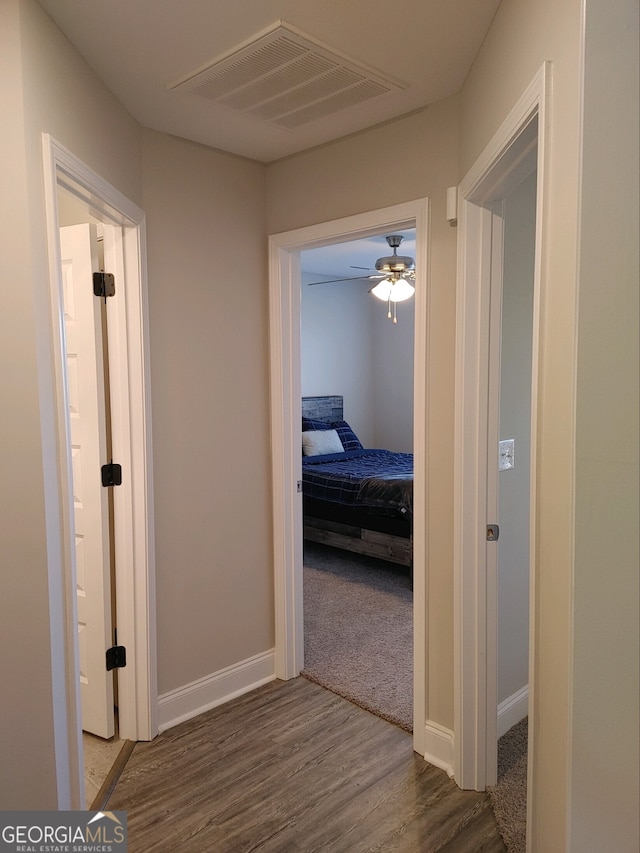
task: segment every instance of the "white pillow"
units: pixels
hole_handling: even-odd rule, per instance
[[[322,455],[326,454],[343,452],[343,446],[340,438],[336,430],[312,430],[302,432],[302,445],[303,455],[308,456]]]

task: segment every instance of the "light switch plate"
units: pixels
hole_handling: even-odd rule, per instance
[[[513,438],[499,441],[499,471],[502,471],[514,468],[515,464],[515,453],[514,449],[515,441]]]

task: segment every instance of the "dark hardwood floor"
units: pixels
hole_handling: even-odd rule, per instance
[[[208,853],[242,853],[248,850],[286,853],[370,853],[374,851],[466,853],[504,851],[487,795],[459,790],[444,772],[426,763],[412,751],[411,735],[301,677],[288,682],[276,681],[161,734],[153,742],[137,744],[108,803],[108,809],[128,812],[129,853],[148,851],[204,851]]]

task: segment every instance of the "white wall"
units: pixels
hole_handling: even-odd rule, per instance
[[[51,133],[133,201],[141,201],[139,127],[84,63],[38,5],[30,0],[6,0],[0,4],[0,94],[3,107],[3,131],[0,135],[0,157],[3,193],[0,203],[0,244],[4,261],[0,292],[0,338],[3,350],[0,373],[3,416],[0,420],[4,500],[0,520],[3,592],[0,597],[2,644],[12,652],[4,656],[2,668],[3,691],[1,736],[0,799],[3,808],[68,808],[71,780],[64,772],[56,778],[55,733],[65,736],[65,696],[52,679],[52,668],[59,672],[65,668],[63,650],[51,648],[51,620],[63,620],[65,602],[59,595],[62,554],[55,460],[57,452],[53,390],[52,356],[43,190],[42,131]]]
[[[24,807],[26,802],[38,803],[44,808],[57,808],[52,703],[51,659],[49,649],[49,604],[40,418],[38,393],[37,334],[34,313],[35,268],[30,255],[31,243],[27,163],[25,139],[19,8],[17,3],[0,3],[0,99],[3,105],[3,132],[0,138],[0,173],[4,204],[0,203],[0,249],[4,260],[0,294],[0,335],[3,356],[0,360],[0,389],[3,415],[0,419],[0,456],[3,473],[3,493],[0,529],[3,592],[0,598],[0,630],[3,647],[12,651],[4,656],[2,667],[3,700],[0,749],[3,757],[0,778],[0,799],[5,809]],[[24,642],[25,624],[29,623],[28,642]],[[29,800],[23,799],[28,786],[31,791]]]
[[[499,472],[499,523],[500,527],[498,581],[498,703],[503,702],[528,684],[529,578],[529,524],[531,383],[536,189],[537,173],[534,172],[506,198],[504,212],[504,264],[502,310],[500,405],[499,439],[515,439],[515,468]]]
[[[264,166],[151,130],[142,132],[143,207],[147,218],[156,546],[158,665],[158,691],[162,695],[274,647],[273,572],[271,549],[271,490],[269,440],[267,260],[266,256]]]
[[[317,285],[310,285],[309,281],[322,281],[324,276],[304,274],[302,279],[301,302],[301,380],[303,397],[337,394],[344,397],[344,415],[366,448],[373,446],[375,435],[372,362],[375,348],[371,330],[371,296],[367,293],[368,283],[358,281]]]
[[[373,332],[375,342],[372,365],[375,377],[374,388],[375,435],[373,444],[377,447],[389,449],[398,452],[413,452],[413,420],[414,340],[415,300],[411,299],[397,305],[397,325],[387,318],[387,305],[377,300],[373,305]]]
[[[393,324],[387,317],[387,306],[369,294],[370,282],[356,282],[309,285],[309,281],[320,281],[322,277],[304,273],[302,287],[301,324],[301,375],[303,395],[343,394],[345,417],[366,447],[376,447],[405,452],[413,451],[413,363],[414,301],[398,304],[398,324]]]
[[[579,263],[580,288],[577,362],[575,552],[572,653],[571,807],[567,850],[573,853],[598,853],[603,850],[634,853],[640,849],[639,776],[640,771],[639,532],[639,336],[639,131],[639,21],[637,0],[586,0],[585,58]]]

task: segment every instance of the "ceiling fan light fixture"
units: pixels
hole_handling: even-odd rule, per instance
[[[388,301],[392,290],[392,282],[387,279],[383,279],[376,284],[370,291],[373,296],[382,301]]]
[[[411,298],[415,292],[415,288],[408,280],[403,277],[395,279],[384,279],[377,284],[371,291],[374,296],[382,301],[401,302],[405,301]]]
[[[415,292],[415,288],[405,277],[399,277],[393,284],[391,296],[391,300],[397,302],[402,302],[411,298]]]

